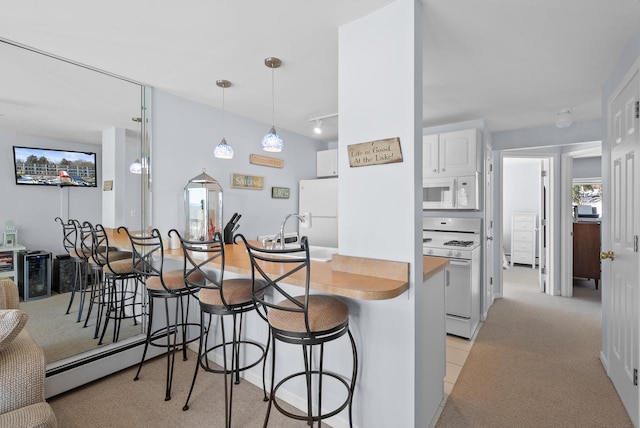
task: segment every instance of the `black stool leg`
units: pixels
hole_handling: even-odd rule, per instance
[[[312,346],[302,345],[303,351],[304,362],[306,383],[307,391],[307,425],[313,426],[312,404],[311,393],[312,389],[311,380],[311,368],[310,355],[312,351]]]
[[[169,321],[169,309],[168,298],[164,298],[165,308],[167,344],[167,373],[165,397],[165,401],[169,401],[171,398],[171,390],[173,374],[173,370],[175,361],[175,353],[177,341],[178,329],[178,306],[181,302],[176,302],[176,309],[173,327]],[[173,343],[171,343],[171,333],[172,329],[174,333],[173,338]]]
[[[274,399],[275,370],[276,352],[276,341],[275,336],[271,332],[272,348],[272,363],[271,382],[269,398],[267,410],[264,421],[263,428],[267,428],[269,418],[272,404]]]
[[[351,428],[353,426],[352,417],[352,410],[353,398],[358,370],[358,357],[356,345],[354,339],[350,330],[348,330],[348,333],[352,348],[353,362],[353,368],[351,386],[350,390],[349,405],[349,423]]]
[[[206,358],[207,341],[208,333],[211,323],[211,314],[209,314],[209,322],[205,332],[204,316],[204,312],[201,311],[200,316],[200,337],[198,353],[193,379],[191,385],[185,405],[183,407],[183,411],[190,409],[188,404],[196,382],[196,380],[201,362],[201,358]]]
[[[79,271],[81,269],[81,265],[78,261],[74,260],[74,279],[73,288],[72,288],[70,300],[66,311],[65,314],[69,314],[75,295],[76,290],[78,287],[78,280],[81,274]]]
[[[153,314],[154,298],[150,293],[148,301],[148,314],[147,319],[148,317],[147,335],[144,348],[142,357],[137,370],[134,380],[135,381],[139,380],[139,375],[151,340],[152,327],[153,323]],[[106,329],[106,323],[105,326]],[[166,339],[169,340],[169,338]]]

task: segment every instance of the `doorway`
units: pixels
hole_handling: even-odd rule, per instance
[[[502,155],[502,222],[502,247],[509,266],[520,265],[528,266],[537,273],[540,292],[554,295],[559,294],[555,288],[553,278],[554,254],[553,250],[554,234],[554,191],[553,156],[532,156]]]

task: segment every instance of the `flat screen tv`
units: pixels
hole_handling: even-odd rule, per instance
[[[70,186],[96,187],[96,153],[64,150],[36,148],[13,146],[15,179],[18,185]]]

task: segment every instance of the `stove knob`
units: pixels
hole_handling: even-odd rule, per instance
[[[457,252],[456,253],[456,257],[460,258],[461,256],[461,252],[459,251]]]
[[[426,252],[430,255],[433,254],[433,249],[430,249]]]
[[[451,251],[448,251],[447,256],[452,256],[453,255],[453,251],[449,250]]]

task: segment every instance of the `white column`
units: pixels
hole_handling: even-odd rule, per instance
[[[417,0],[400,0],[342,27],[339,32],[339,251],[344,255],[410,262],[410,291],[397,298],[379,302],[350,301],[351,317],[357,334],[361,363],[355,401],[357,425],[363,427],[428,426],[441,401],[444,353],[444,334],[443,321],[435,327],[425,323],[419,311],[425,311],[444,320],[443,302],[436,299],[432,302],[425,298],[422,276],[422,207],[421,198],[422,176],[422,51],[421,28],[423,19],[421,2]],[[400,138],[403,162],[350,168],[348,155],[349,145],[394,137]],[[438,358],[435,363],[424,352],[432,343]]]
[[[126,161],[126,136],[125,129],[112,127],[103,131],[102,136],[102,177],[103,183],[97,183],[102,190],[102,223],[104,227],[113,228],[124,225],[126,205],[126,174],[129,174],[129,165]],[[104,183],[108,181],[112,181],[112,190],[104,190]]]

